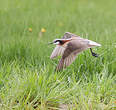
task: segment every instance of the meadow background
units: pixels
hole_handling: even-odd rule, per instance
[[[116,109],[116,0],[1,0],[0,3],[0,110],[65,110],[112,110]],[[47,44],[56,38],[61,38],[66,31],[74,33],[81,36],[81,37],[90,39],[99,43],[103,46],[102,47],[93,49],[96,53],[100,54],[98,58],[92,57],[89,50],[87,50],[78,56],[75,62],[69,67],[61,72],[55,72],[54,70],[58,62],[58,58],[51,61],[49,57],[54,47],[55,46]],[[42,34],[42,27],[44,31]]]

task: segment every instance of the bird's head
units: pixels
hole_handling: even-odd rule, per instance
[[[56,39],[52,42],[48,44],[52,44],[59,45],[63,43],[63,40],[61,39]]]
[[[62,45],[68,41],[71,41],[68,39],[56,39],[52,42],[48,44]]]

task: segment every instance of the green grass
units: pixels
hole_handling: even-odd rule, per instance
[[[116,23],[115,25],[116,18],[115,14],[116,10],[116,1],[114,0],[51,0],[9,0],[1,0],[0,7],[0,110],[58,110],[62,107],[62,110],[66,109],[75,110],[112,110],[116,109],[116,46]],[[100,55],[98,58],[92,57],[90,54],[89,50],[86,51],[79,55],[74,63],[70,66],[61,72],[53,72],[57,64],[59,59],[54,60],[50,60],[49,57],[54,47],[54,46],[47,44],[51,41],[56,38],[60,38],[67,31],[77,34],[84,38],[87,38],[102,44],[102,47],[98,48],[94,48],[94,51]],[[39,34],[42,28],[46,28],[46,32],[41,35]],[[29,32],[29,28],[32,28],[32,32]]]

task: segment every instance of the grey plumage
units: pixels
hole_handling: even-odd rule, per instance
[[[76,35],[69,32],[66,32],[62,38],[63,39],[59,39],[54,41],[55,43],[58,42],[58,44],[54,50],[53,51],[50,57],[52,59],[58,56],[62,56],[60,60],[58,66],[57,64],[56,70],[60,70],[68,66],[75,60],[77,55],[81,52],[89,48],[91,48],[97,46],[101,46],[101,45],[97,43],[87,39],[81,38],[81,37]]]

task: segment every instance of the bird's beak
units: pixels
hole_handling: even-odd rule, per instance
[[[48,44],[53,44],[53,42],[49,42]]]

